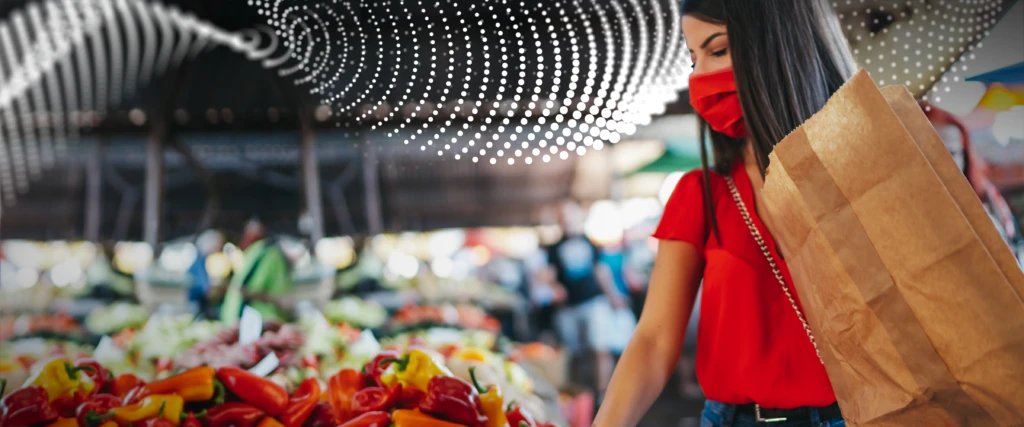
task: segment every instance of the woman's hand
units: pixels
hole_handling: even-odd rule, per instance
[[[688,243],[676,241],[661,241],[644,309],[635,332],[616,369],[602,405],[593,425],[601,427],[635,426],[660,393],[668,379],[674,371],[679,358],[688,322],[702,275],[703,265],[702,256],[694,246]]]

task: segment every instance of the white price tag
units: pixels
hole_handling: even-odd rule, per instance
[[[271,374],[281,363],[275,353],[270,353],[256,365],[249,369],[249,372],[262,377],[265,377]]]
[[[262,315],[256,310],[248,306],[245,306],[239,324],[239,336],[238,343],[244,346],[256,341],[261,337],[263,322]]]

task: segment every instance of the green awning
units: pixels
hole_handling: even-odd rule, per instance
[[[685,172],[695,169],[701,166],[700,156],[696,141],[668,141],[666,144],[666,150],[661,156],[649,163],[629,173],[628,176],[643,173],[662,173]]]

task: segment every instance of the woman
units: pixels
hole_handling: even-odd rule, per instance
[[[818,357],[784,261],[770,233],[777,220],[762,214],[760,194],[771,148],[823,106],[828,98],[852,75],[854,65],[834,16],[824,0],[686,0],[683,5],[683,30],[695,67],[690,81],[691,101],[701,119],[702,134],[710,133],[715,163],[711,168],[704,153],[704,170],[685,174],[673,192],[655,236],[660,242],[645,309],[636,331],[615,372],[609,391],[596,419],[596,427],[635,426],[659,394],[676,365],[698,289],[703,280],[697,351],[697,374],[708,400],[703,413],[703,426],[748,426],[753,425],[844,426],[829,379]]]

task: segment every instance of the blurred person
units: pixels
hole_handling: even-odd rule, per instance
[[[829,97],[852,76],[855,66],[839,24],[826,0],[787,1],[777,0],[683,0],[682,31],[695,68],[689,83],[691,101],[699,117],[703,169],[684,174],[665,207],[665,213],[654,235],[660,242],[645,306],[637,329],[617,368],[594,425],[601,427],[635,426],[659,395],[677,366],[696,297],[700,288],[701,308],[697,337],[697,376],[707,398],[701,426],[765,426],[769,419],[785,418],[784,426],[845,426],[832,386],[808,331],[802,326],[805,320],[787,268],[771,235],[777,220],[761,212],[761,189],[773,146],[825,105]],[[715,162],[709,165],[704,139],[709,133]]]
[[[965,124],[953,114],[938,108],[922,100],[919,104],[922,108],[961,171],[976,192],[1004,240],[1015,249],[1022,239],[1017,223],[1009,206],[1004,198],[995,186],[986,176],[984,169],[984,162],[975,155],[970,142],[970,134]]]
[[[220,233],[214,230],[208,230],[199,235],[196,240],[197,254],[196,258],[188,272],[192,280],[192,284],[189,290],[189,300],[197,305],[198,313],[205,316],[209,307],[210,278],[209,278],[206,266],[207,259],[210,255],[220,251],[224,244],[223,239]]]
[[[264,226],[255,218],[246,225],[240,244],[245,245],[244,254],[244,267],[233,276],[222,305],[220,316],[223,323],[231,325],[236,324],[241,315],[243,307],[247,305],[259,311],[265,320],[286,320],[294,304],[287,294],[294,288],[291,275],[291,266],[289,260],[280,246],[279,240],[275,237],[267,237]]]
[[[615,289],[610,268],[601,261],[601,251],[584,233],[583,225],[585,217],[582,209],[575,202],[566,202],[561,207],[559,218],[563,231],[562,239],[548,248],[549,274],[554,277],[556,284],[566,292],[565,304],[558,309],[555,315],[555,326],[561,338],[577,360],[585,349],[593,352],[595,367],[595,378],[598,400],[602,398],[614,368],[613,351],[621,351],[632,332],[632,326],[625,327],[615,322],[620,315],[633,316],[628,310],[628,300]]]

